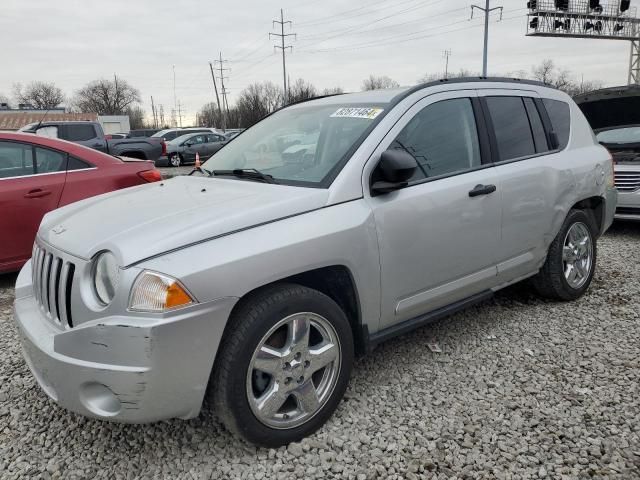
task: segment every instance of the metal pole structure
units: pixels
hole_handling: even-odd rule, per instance
[[[220,74],[221,86],[223,98],[223,105],[226,109],[226,115],[228,118],[229,114],[227,100],[227,94],[226,89],[224,83],[224,70],[229,70],[223,68],[223,64],[227,61],[223,61],[221,52],[219,52]],[[225,120],[225,127],[223,127],[223,131],[226,131],[226,118]]]
[[[292,49],[292,46],[285,45],[285,38],[291,36],[297,37],[295,33],[287,34],[284,33],[284,25],[288,23],[290,25],[293,23],[290,21],[284,21],[284,16],[282,8],[281,11],[281,16],[280,20],[274,20],[272,25],[279,24],[281,27],[281,33],[269,33],[269,39],[273,36],[280,37],[281,41],[281,45],[275,45],[274,48],[282,50],[283,81],[283,105],[287,105],[288,101],[287,76],[286,71],[286,49]]]
[[[474,9],[477,9],[483,12],[485,16],[484,21],[484,39],[483,62],[483,72],[482,76],[485,77],[487,76],[488,66],[488,46],[489,24],[489,16],[491,12],[496,10],[500,10],[501,15],[500,19],[502,19],[503,6],[490,8],[490,0],[486,0],[486,3],[484,8],[474,5],[471,6],[471,12],[472,10],[471,18],[473,18]]]
[[[448,70],[449,58],[451,55],[451,51],[450,49],[444,51],[443,55],[445,58],[445,73],[444,78],[447,79],[448,77]]]
[[[178,108],[177,104],[176,85],[176,81],[175,64],[173,64],[173,80],[174,100],[174,111],[177,112],[177,108]],[[174,115],[175,123],[176,128],[177,126],[177,119]]]
[[[284,103],[286,104],[288,103],[287,80],[286,72],[285,49],[284,23],[283,9],[281,9],[281,47],[282,53],[283,75],[283,81]]]
[[[154,128],[157,128],[157,119],[155,106],[153,98],[153,96],[151,96],[151,100],[152,112]]]
[[[223,130],[226,130],[226,123],[225,118],[220,105],[220,101],[216,82],[212,63],[210,61],[209,63],[210,69],[214,88],[218,110],[220,114],[222,123],[222,126]]]
[[[630,85],[640,85],[640,39],[631,42],[631,46],[630,61],[628,83]]]

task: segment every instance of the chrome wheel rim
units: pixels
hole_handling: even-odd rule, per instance
[[[176,167],[180,166],[180,160],[178,155],[172,155],[170,159],[170,164],[171,162],[172,166]]]
[[[327,319],[315,313],[301,312],[289,316],[279,321],[263,336],[253,354],[246,376],[246,392],[252,412],[260,422],[272,428],[283,429],[293,428],[308,421],[319,412],[331,395],[338,380],[341,363],[340,343],[335,329]]]
[[[584,223],[579,222],[572,225],[567,232],[564,242],[562,255],[564,275],[566,280],[570,287],[577,289],[583,286],[587,281],[591,272],[593,261],[593,244],[590,232],[588,228]]]

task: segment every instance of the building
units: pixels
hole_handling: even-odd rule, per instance
[[[0,103],[0,131],[16,131],[26,125],[43,121],[88,121],[99,122],[104,130],[105,134],[120,133],[128,133],[130,130],[130,123],[128,115],[101,116],[95,113],[70,113],[66,112],[65,108],[55,108],[48,110],[34,109],[30,105],[20,104],[18,109],[10,109],[6,103]]]

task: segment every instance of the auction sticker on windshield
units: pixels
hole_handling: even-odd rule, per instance
[[[339,109],[330,116],[336,118],[353,118],[374,119],[381,113],[383,112],[383,108],[367,107],[344,107]]]

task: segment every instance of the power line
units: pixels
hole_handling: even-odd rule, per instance
[[[288,102],[287,86],[286,63],[286,49],[292,50],[294,48],[290,45],[285,45],[285,38],[291,36],[296,37],[295,33],[284,34],[284,25],[288,23],[291,29],[293,22],[284,20],[283,10],[281,8],[281,15],[280,20],[273,20],[272,27],[279,23],[280,27],[281,33],[269,33],[269,39],[273,36],[281,38],[281,46],[275,45],[274,48],[281,50],[282,54],[283,76],[283,102],[285,106]]]

